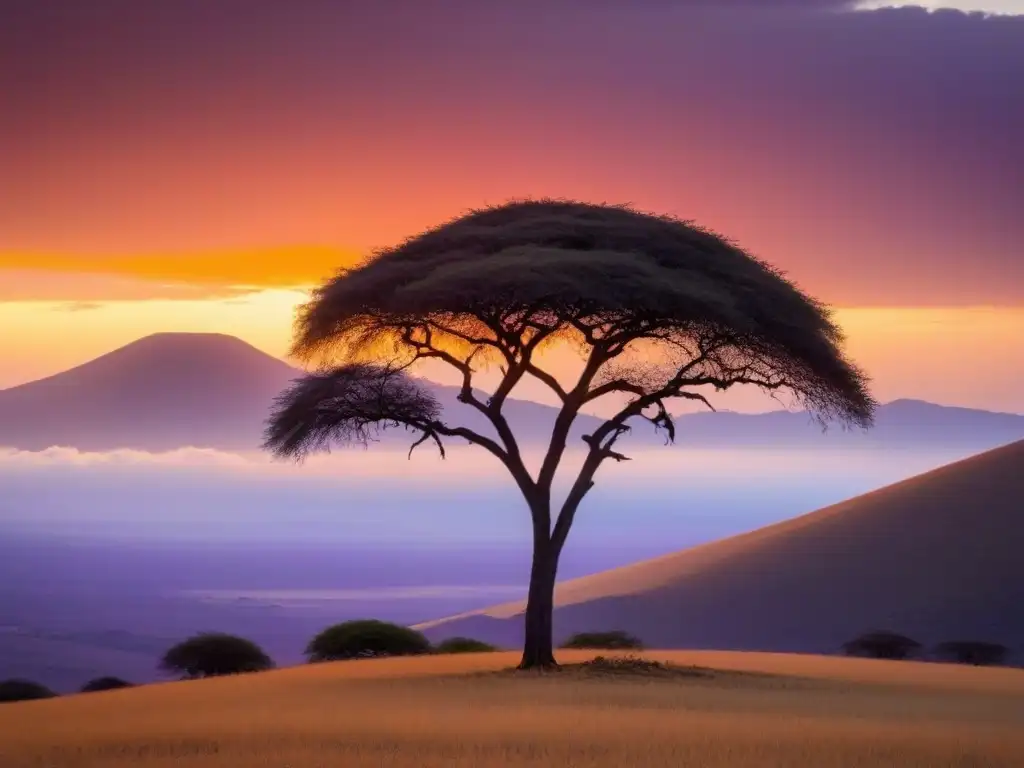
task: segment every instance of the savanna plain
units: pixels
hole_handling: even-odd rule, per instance
[[[717,652],[647,652],[643,656],[687,673],[665,674],[595,669],[581,664],[595,656],[594,652],[560,652],[563,670],[541,674],[510,672],[519,656],[509,653],[365,660],[320,664],[236,677],[171,683],[7,705],[0,710],[0,764],[6,768],[209,767],[254,768],[504,766],[570,766],[574,768],[626,768],[630,766],[782,767],[899,766],[927,768],[1024,767],[1024,670],[793,655]]]

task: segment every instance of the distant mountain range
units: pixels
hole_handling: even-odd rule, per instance
[[[948,640],[977,640],[1002,643],[1017,653],[1024,651],[1024,498],[1024,441],[990,451],[841,503],[755,531],[560,584],[556,590],[555,632],[559,639],[576,632],[620,629],[634,634],[651,648],[701,648],[829,653],[865,631],[882,629],[908,635],[927,645]],[[522,601],[418,626],[432,637],[470,636],[507,647],[522,643]]]
[[[273,398],[302,372],[234,337],[214,334],[162,334],[146,337],[85,364],[50,377],[0,391],[0,446],[39,451],[56,445],[94,451],[123,448],[162,451],[188,446],[244,451],[257,449]],[[1024,438],[1024,416],[941,406],[914,400],[898,400],[879,407],[875,429],[863,433],[831,429],[825,433],[803,412],[778,411],[755,415],[727,412],[690,414],[677,418],[677,445],[687,447],[742,448],[802,448],[853,447],[924,448],[938,446],[982,450]],[[504,412],[524,445],[545,443],[556,412],[552,407],[524,400],[509,400]],[[456,401],[457,388],[430,383],[430,387],[453,421],[493,435],[483,416]],[[623,443],[634,446],[659,445],[664,441],[641,420]],[[601,420],[584,414],[576,422],[573,439],[594,429]],[[394,447],[409,445],[409,437],[399,432],[389,432],[381,442]]]

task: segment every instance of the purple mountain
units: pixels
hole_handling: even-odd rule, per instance
[[[57,445],[95,451],[123,448],[162,451],[188,446],[240,451],[257,450],[261,443],[263,427],[274,398],[302,371],[231,336],[216,334],[166,334],[148,336],[75,368],[44,379],[0,391],[0,445],[26,450],[41,450]],[[552,408],[528,401],[508,401],[505,413],[526,441],[545,435],[556,415]],[[426,384],[447,410],[456,409],[458,422],[493,435],[484,416],[457,402],[457,388],[430,383]],[[398,430],[385,432],[382,443],[407,448],[412,438]],[[580,425],[593,427],[598,421],[584,416]]]
[[[0,445],[35,451],[58,445],[94,451],[127,448],[160,451],[190,446],[242,451],[257,449],[272,401],[301,371],[231,336],[212,334],[160,334],[146,337],[78,367],[44,379],[0,391]],[[676,444],[687,447],[924,448],[940,446],[982,450],[1024,439],[1024,416],[941,406],[915,400],[899,400],[880,407],[875,428],[868,432],[822,431],[802,412],[777,411],[763,414],[699,413],[678,418]],[[524,445],[545,444],[556,413],[552,407],[523,400],[508,400],[504,412]],[[429,383],[451,421],[494,435],[483,415],[456,401],[457,388]],[[624,440],[625,446],[661,445],[664,439],[641,420]],[[580,416],[569,445],[582,445],[579,436],[597,427],[597,417]],[[399,431],[388,431],[382,441],[385,445],[406,448],[411,437]]]

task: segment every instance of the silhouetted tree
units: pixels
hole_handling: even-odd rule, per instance
[[[105,676],[92,679],[84,685],[79,691],[83,693],[97,692],[132,687],[132,684],[120,678],[111,676]]]
[[[180,674],[187,678],[192,679],[255,672],[271,669],[274,665],[271,659],[258,645],[247,639],[224,633],[203,633],[194,636],[170,648],[161,660],[160,667],[165,672]]]
[[[422,633],[402,625],[371,619],[363,619],[344,622],[328,627],[315,636],[308,644],[305,653],[310,662],[332,661],[366,657],[419,655],[430,652],[430,643]]]
[[[411,448],[431,440],[443,455],[445,439],[461,439],[487,450],[505,466],[525,498],[533,524],[533,558],[525,619],[523,668],[553,666],[552,639],[553,593],[559,558],[578,509],[605,460],[627,460],[616,444],[633,420],[645,419],[672,440],[676,432],[669,401],[682,398],[711,406],[704,393],[750,384],[768,392],[787,391],[821,421],[870,426],[874,405],[862,373],[841,353],[842,335],[826,307],[805,294],[779,272],[718,235],[690,223],[620,207],[560,201],[524,201],[473,212],[376,254],[363,265],[343,271],[320,287],[299,313],[293,354],[324,367],[301,378],[278,398],[267,429],[265,446],[279,456],[299,459],[334,444],[367,443],[382,429],[401,426],[418,435]],[[532,475],[503,408],[514,387],[529,377],[547,386],[561,403],[540,468]],[[452,422],[428,389],[406,372],[419,359],[444,362],[462,377],[459,401],[486,418],[494,436]],[[618,401],[614,414],[584,438],[585,459],[565,498],[556,504],[551,491],[576,416],[605,397]],[[542,366],[541,350],[559,342],[580,354],[579,378],[567,384]],[[489,397],[474,388],[474,374],[490,363],[499,365],[503,378]]]
[[[899,660],[905,659],[919,652],[922,647],[920,643],[908,637],[890,631],[873,631],[860,636],[844,644],[843,649],[847,655],[869,657],[882,659]]]
[[[0,703],[24,701],[51,698],[57,695],[47,687],[32,681],[17,678],[0,681]]]
[[[585,632],[574,634],[562,644],[562,648],[567,649],[640,650],[644,647],[640,640],[624,631],[615,630],[602,632]]]
[[[983,666],[1002,665],[1010,651],[1006,646],[996,643],[977,641],[947,641],[937,645],[933,651],[935,656],[942,659],[954,661],[958,663]]]
[[[440,654],[480,653],[489,652],[496,652],[498,648],[490,644],[473,638],[463,637],[452,637],[442,641],[435,646],[434,651]]]

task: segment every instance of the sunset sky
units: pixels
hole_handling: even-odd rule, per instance
[[[156,330],[222,331],[283,356],[294,307],[311,284],[362,255],[475,207],[529,195],[628,203],[709,225],[785,270],[811,293],[836,306],[854,355],[874,378],[879,399],[915,398],[1024,413],[1024,0],[943,3],[996,15],[908,9],[848,10],[840,0],[519,0],[512,2],[457,0],[175,0],[0,0],[0,388],[56,372]]]

